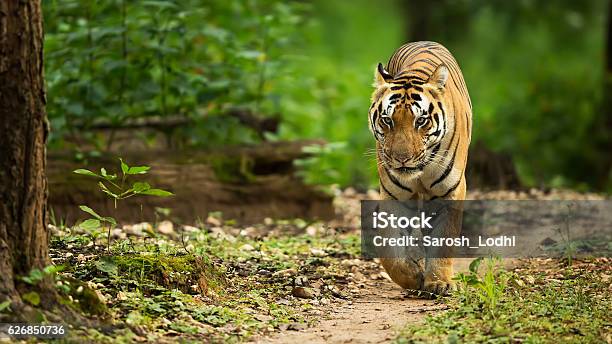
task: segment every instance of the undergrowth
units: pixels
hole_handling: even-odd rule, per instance
[[[610,292],[610,274],[612,270],[609,257],[577,261],[569,267],[564,260],[542,259],[526,260],[510,271],[499,268],[499,261],[492,259],[486,261],[485,271],[478,274],[480,259],[471,264],[468,274],[459,274],[458,279],[461,288],[455,295],[447,299],[449,309],[445,312],[427,317],[424,324],[410,325],[403,329],[395,341],[399,343],[520,343],[609,343],[612,339],[610,310],[612,306],[612,298]]]

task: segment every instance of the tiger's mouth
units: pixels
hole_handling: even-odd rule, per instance
[[[412,174],[423,171],[424,165],[423,163],[420,163],[415,166],[404,166],[393,169],[398,173],[405,174]]]
[[[403,167],[395,168],[396,171],[402,173],[411,173],[413,172],[423,170],[417,166],[413,167]]]

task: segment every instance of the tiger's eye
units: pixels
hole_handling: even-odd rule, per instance
[[[382,117],[382,122],[391,127],[392,125],[392,121],[390,117]]]
[[[418,128],[426,124],[428,120],[426,117],[419,117],[418,119],[417,117],[415,124],[417,128]]]

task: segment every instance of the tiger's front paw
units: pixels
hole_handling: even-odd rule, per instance
[[[456,284],[451,281],[436,280],[432,280],[428,281],[426,280],[423,285],[423,290],[431,294],[432,297],[441,296],[447,296],[452,292],[456,290]]]

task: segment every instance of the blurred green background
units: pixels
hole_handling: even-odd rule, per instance
[[[611,121],[610,1],[596,0],[586,2],[530,0],[512,1],[458,0],[417,1],[277,1],[177,0],[171,1],[83,0],[43,0],[46,37],[45,55],[49,118],[52,124],[51,149],[82,151],[81,139],[92,143],[95,151],[104,152],[112,138],[102,137],[87,129],[101,123],[118,128],[133,120],[187,118],[192,124],[173,131],[173,148],[200,147],[207,149],[234,144],[256,144],[263,141],[321,138],[330,143],[326,148],[313,149],[317,156],[298,162],[308,183],[369,188],[377,184],[374,158],[365,152],[375,144],[366,124],[374,68],[379,61],[385,63],[397,47],[412,40],[433,40],[442,43],[454,54],[463,71],[474,106],[473,146],[509,156],[523,186],[570,187],[582,190],[610,191],[612,158]],[[226,113],[237,110],[278,121],[279,129],[261,135]]]

